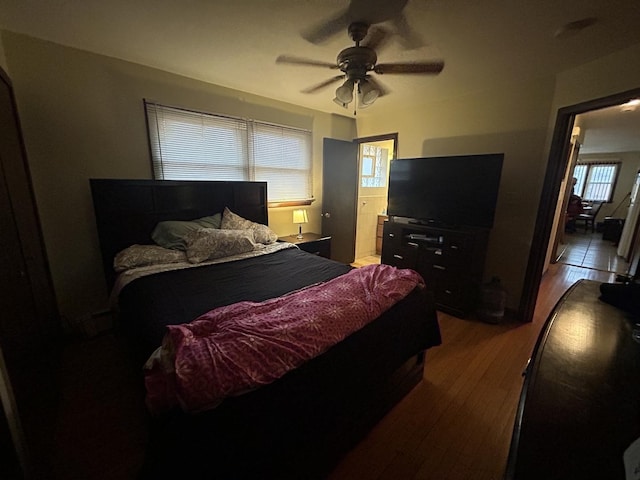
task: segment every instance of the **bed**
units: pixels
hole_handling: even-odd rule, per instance
[[[440,334],[433,300],[424,288],[414,288],[402,299],[372,321],[313,358],[268,384],[225,399],[216,407],[193,413],[177,407],[149,417],[149,445],[140,478],[164,478],[170,476],[181,478],[324,478],[346,452],[362,439],[370,429],[422,379],[426,349],[440,344]],[[117,291],[118,328],[132,342],[137,369],[162,343],[168,328],[189,322],[211,310],[232,307],[241,302],[270,302],[339,281],[354,273],[352,267],[302,251],[292,245],[272,245],[274,252],[230,261],[222,259],[196,267],[167,270],[123,282],[113,269],[114,255],[130,246],[153,244],[150,234],[159,222],[170,220],[192,220],[228,209],[250,222],[267,225],[267,185],[261,182],[169,181],[92,179],[90,183],[105,274],[109,288]]]

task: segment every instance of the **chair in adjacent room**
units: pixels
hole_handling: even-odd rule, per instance
[[[591,205],[591,209],[582,213],[575,217],[575,222],[576,226],[581,223],[585,224],[584,225],[585,231],[586,234],[590,227],[592,234],[595,230],[595,220],[599,211],[602,206],[604,202],[593,202]]]

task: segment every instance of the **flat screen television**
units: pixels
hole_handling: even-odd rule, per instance
[[[417,223],[451,226],[460,226],[489,228],[493,226],[497,199],[504,155],[500,154],[471,155],[402,159],[392,160],[390,168],[387,212],[389,216],[404,217]]]

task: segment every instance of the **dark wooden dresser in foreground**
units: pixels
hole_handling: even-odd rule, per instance
[[[528,366],[517,413],[505,479],[517,480],[625,479],[623,453],[640,435],[640,344],[633,339],[633,329],[640,320],[600,300],[599,282],[581,280],[570,288],[555,307],[541,333]]]

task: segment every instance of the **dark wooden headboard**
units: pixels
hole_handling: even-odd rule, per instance
[[[105,275],[109,289],[114,281],[113,260],[116,253],[133,244],[152,244],[151,233],[158,222],[166,220],[190,220],[223,212],[225,207],[247,219],[268,226],[267,194],[267,182],[135,180],[103,179],[90,179],[90,183]]]

